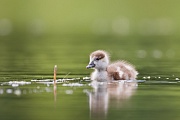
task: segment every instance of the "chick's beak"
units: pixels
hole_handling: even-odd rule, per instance
[[[86,67],[88,69],[95,67],[94,61],[93,61],[89,63]]]

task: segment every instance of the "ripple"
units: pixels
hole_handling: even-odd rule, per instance
[[[69,87],[78,86],[76,87],[84,86],[86,84],[74,83],[71,83],[67,84],[62,84],[62,86],[71,86]]]
[[[2,87],[4,85],[9,85],[13,87],[18,87],[20,85],[27,85],[31,84],[31,82],[21,81],[8,81],[10,82],[5,82],[1,83]]]

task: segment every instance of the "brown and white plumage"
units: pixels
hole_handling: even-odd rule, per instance
[[[95,70],[91,75],[91,79],[94,80],[98,81],[115,80],[135,80],[138,74],[134,66],[129,63],[125,61],[117,61],[110,64],[109,63],[109,55],[106,51],[102,50],[98,50],[93,52],[90,54],[90,61],[87,67],[85,68],[94,68]]]

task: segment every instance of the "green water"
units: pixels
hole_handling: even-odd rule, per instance
[[[73,119],[90,120],[104,119],[115,120],[123,119],[146,120],[179,120],[180,105],[179,101],[180,99],[179,90],[180,80],[179,71],[180,71],[178,62],[179,60],[178,45],[179,41],[175,39],[171,42],[168,37],[156,37],[148,38],[152,40],[142,40],[145,38],[136,38],[133,40],[128,37],[114,37],[110,36],[102,37],[83,37],[73,36],[75,37],[39,38],[31,38],[13,41],[13,38],[2,40],[0,46],[1,61],[0,64],[1,68],[0,79],[1,83],[0,90],[0,115],[3,120],[11,120],[16,119],[21,120],[25,119],[29,120],[34,119],[43,120],[54,119],[75,120]],[[145,80],[137,83],[138,85],[135,89],[120,87],[119,92],[107,88],[99,91],[93,91],[92,87],[88,85],[91,82],[83,80],[83,77],[89,76],[92,70],[86,70],[85,66],[88,65],[89,53],[97,49],[105,49],[111,53],[111,60],[124,59],[129,61],[135,65],[140,74],[138,76],[138,80]],[[58,79],[67,78],[78,78],[78,80],[70,81],[66,81],[62,83],[58,83],[56,94],[54,92],[52,84],[41,84],[30,80],[36,79],[40,80],[53,79],[53,68],[56,63],[58,66]],[[8,82],[11,81],[22,81],[31,82],[31,84],[25,85],[14,86]],[[68,83],[76,83],[83,84],[83,86],[63,86]]]

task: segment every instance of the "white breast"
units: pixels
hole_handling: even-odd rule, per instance
[[[100,81],[104,81],[108,79],[108,75],[107,71],[100,71],[96,70],[92,73],[91,78],[92,80],[96,80],[100,82]]]

